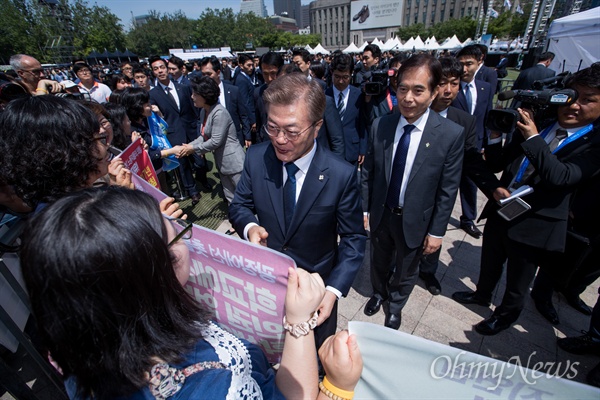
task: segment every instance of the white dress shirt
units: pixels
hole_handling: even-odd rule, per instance
[[[169,85],[167,86],[163,84],[157,80],[157,81],[164,92],[168,95],[169,95],[169,91],[173,96],[177,105],[177,108],[180,109],[180,102],[177,91],[173,82],[169,80]],[[168,86],[169,90],[166,90]]]

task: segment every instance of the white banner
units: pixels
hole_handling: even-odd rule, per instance
[[[351,3],[351,30],[361,30],[379,28],[401,26],[403,22],[401,18],[403,14],[404,0],[353,0]],[[384,40],[386,38],[379,38]]]
[[[463,399],[484,400],[507,399],[536,399],[540,400],[559,399],[600,399],[600,389],[562,378],[574,378],[581,368],[578,362],[547,362],[535,361],[535,352],[526,360],[515,357],[510,359],[513,364],[497,360],[438,343],[379,325],[363,322],[352,321],[348,324],[350,333],[357,335],[358,343],[364,362],[364,368],[359,382],[355,390],[355,399],[426,399],[430,400]]]

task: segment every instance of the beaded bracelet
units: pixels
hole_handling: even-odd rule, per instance
[[[351,400],[353,397],[353,393],[355,392],[348,392],[352,394],[350,397],[341,397],[327,389],[323,383],[324,382],[320,382],[319,384],[319,388],[322,393],[333,400]],[[338,389],[339,391],[339,388],[335,388]]]

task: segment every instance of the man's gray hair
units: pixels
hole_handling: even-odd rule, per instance
[[[11,66],[14,71],[22,70],[23,68],[22,61],[24,57],[28,57],[27,55],[23,54],[18,54],[11,56],[9,62]]]
[[[297,72],[285,75],[274,80],[263,93],[263,98],[266,108],[271,104],[284,105],[289,105],[294,104],[298,101],[302,101],[306,102],[310,118],[313,124],[324,117],[326,101],[324,92],[320,85],[314,80],[310,79],[303,74]]]

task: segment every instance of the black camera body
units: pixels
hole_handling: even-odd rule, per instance
[[[388,70],[376,70],[368,72],[364,77],[364,80],[362,86],[362,91],[367,95],[376,96],[384,93],[388,85]]]
[[[573,89],[565,89],[563,85],[569,75],[562,74],[543,81],[536,81],[533,86],[544,90],[514,90],[502,92],[498,94],[498,99],[502,101],[513,99],[512,106],[508,109],[495,109],[489,111],[486,121],[486,128],[504,133],[512,133],[516,128],[516,124],[522,120],[516,108],[528,109],[533,111],[536,125],[541,127],[548,120],[556,118],[556,107],[569,105],[576,101],[578,97],[578,93]]]

